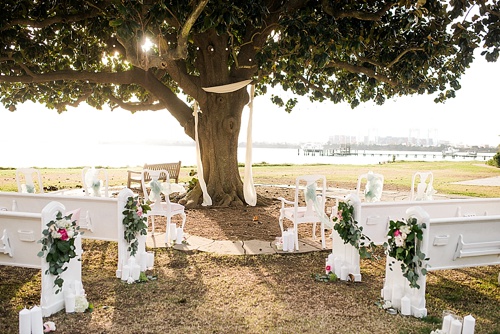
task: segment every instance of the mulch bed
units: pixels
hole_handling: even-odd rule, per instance
[[[281,202],[276,198],[283,197],[289,200],[293,200],[294,192],[294,188],[258,186],[256,190],[259,200],[258,206],[232,207],[202,207],[195,209],[186,209],[186,213],[187,217],[185,227],[185,232],[189,234],[203,237],[215,240],[256,240],[273,241],[277,237],[281,236],[281,231],[278,223],[281,205]],[[299,237],[312,237],[312,232],[311,224],[303,224],[299,226]],[[160,232],[165,230],[165,223],[160,218],[160,221],[155,220],[155,232]],[[172,222],[176,222],[177,226],[180,226],[181,220],[179,216],[172,218]],[[290,221],[284,220],[284,228],[293,226]],[[327,213],[329,205],[334,203],[327,202]],[[318,230],[315,235],[320,235]]]

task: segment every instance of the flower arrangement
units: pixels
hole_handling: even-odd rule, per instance
[[[388,242],[384,243],[384,246],[388,255],[401,262],[401,267],[403,275],[410,282],[410,287],[419,289],[420,287],[417,283],[419,276],[419,274],[426,275],[427,271],[422,265],[424,260],[428,260],[420,250],[419,239],[421,242],[423,235],[423,231],[426,227],[426,224],[418,224],[417,219],[413,217],[403,221],[389,221]],[[393,265],[389,262],[389,266]]]
[[[47,224],[47,228],[42,231],[42,237],[38,242],[42,244],[42,249],[38,254],[39,258],[45,256],[46,261],[49,265],[49,267],[45,274],[49,273],[56,276],[54,282],[54,286],[57,286],[56,294],[63,290],[62,288],[64,280],[60,276],[67,268],[66,264],[77,255],[75,251],[75,239],[80,232],[76,222],[71,220],[72,214],[64,217],[60,211],[56,215],[56,219],[51,221]]]
[[[129,244],[128,250],[131,256],[135,256],[137,252],[138,246],[138,235],[147,235],[147,217],[146,213],[151,209],[149,201],[147,203],[143,203],[137,196],[133,197],[128,197],[123,213],[124,217],[122,222],[123,222],[125,228],[124,233],[124,238]]]
[[[361,258],[371,258],[372,254],[371,250],[374,245],[371,241],[367,246],[366,242],[371,240],[367,236],[362,233],[362,227],[358,226],[358,222],[354,220],[354,206],[348,201],[339,201],[337,213],[332,219],[334,223],[333,227],[344,241],[344,243],[348,243],[355,247],[359,252]]]
[[[75,312],[78,313],[82,313],[86,311],[86,310],[90,308],[90,305],[88,301],[87,300],[85,295],[79,295],[75,296]]]

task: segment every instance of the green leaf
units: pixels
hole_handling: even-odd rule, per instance
[[[113,20],[110,20],[109,22],[109,26],[113,27],[117,27],[122,25],[123,24],[123,20],[121,19],[117,19]]]

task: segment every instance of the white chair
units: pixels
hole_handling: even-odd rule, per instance
[[[383,189],[384,181],[384,177],[382,174],[374,173],[371,171],[367,173],[360,175],[358,178],[356,190],[356,195],[361,199],[361,187],[364,180],[366,180],[365,186],[363,192],[365,202],[377,202],[381,200]]]
[[[304,175],[296,178],[295,191],[295,196],[292,202],[281,197],[277,198],[281,201],[279,223],[282,234],[284,232],[283,221],[285,218],[293,222],[294,244],[297,251],[299,250],[298,233],[298,228],[299,224],[308,223],[313,223],[312,230],[313,239],[316,239],[316,224],[320,222],[321,232],[321,238],[322,248],[326,248],[325,241],[325,224],[329,225],[329,220],[325,212],[326,196],[326,180],[325,176],[319,175]],[[301,206],[299,202],[299,192],[304,190],[305,206]]]
[[[436,192],[433,187],[433,173],[429,171],[430,172],[418,172],[414,173],[412,178],[411,193],[410,200],[412,201],[433,200],[433,196]],[[418,180],[418,184],[416,183]]]
[[[82,183],[85,196],[90,196],[101,197],[102,192],[101,191],[104,186],[104,197],[109,197],[109,180],[107,170],[102,168],[98,169],[91,167],[84,167],[82,171]]]
[[[16,171],[16,179],[18,190],[18,192],[25,193],[44,193],[41,175],[38,169],[32,168],[17,168]],[[38,183],[35,187],[35,181]]]
[[[166,217],[166,243],[175,239],[171,234],[170,230],[171,218],[176,215],[180,215],[182,218],[182,229],[184,229],[186,218],[185,209],[183,205],[176,203],[170,203],[169,194],[171,193],[169,172],[165,169],[157,170],[143,169],[141,176],[141,183],[144,195],[144,200],[146,201],[150,200],[152,202],[151,209],[147,216],[151,218],[152,228],[152,233],[154,236],[155,227],[154,220],[156,216],[162,216]],[[151,181],[146,183],[146,177],[151,177]],[[163,183],[158,181],[165,177],[166,182]],[[163,202],[161,196],[163,192],[165,200]]]

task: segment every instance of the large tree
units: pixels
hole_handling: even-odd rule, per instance
[[[167,109],[185,130],[187,135],[194,139],[194,123],[192,102],[196,100],[200,106],[199,137],[205,180],[214,205],[242,205],[244,199],[237,161],[237,143],[243,108],[249,100],[247,89],[241,89],[228,93],[207,93],[203,88],[223,85],[250,79],[256,84],[258,94],[266,92],[266,86],[278,86],[317,101],[347,102],[353,107],[370,99],[381,105],[386,99],[397,95],[432,94],[438,102],[453,97],[460,87],[459,79],[474,58],[475,50],[480,49],[488,61],[496,61],[499,53],[500,39],[499,1],[469,0],[429,1],[329,0],[250,0],[242,1],[198,0],[3,0],[0,5],[0,75],[1,103],[12,111],[17,103],[32,100],[63,112],[68,105],[75,106],[82,102],[98,108],[106,104],[113,108],[119,107],[133,111]],[[272,100],[289,112],[296,103],[295,99],[284,101],[277,95]],[[187,196],[188,205],[198,205],[201,200],[201,191],[197,188]],[[167,128],[162,124],[158,124],[158,129]]]

